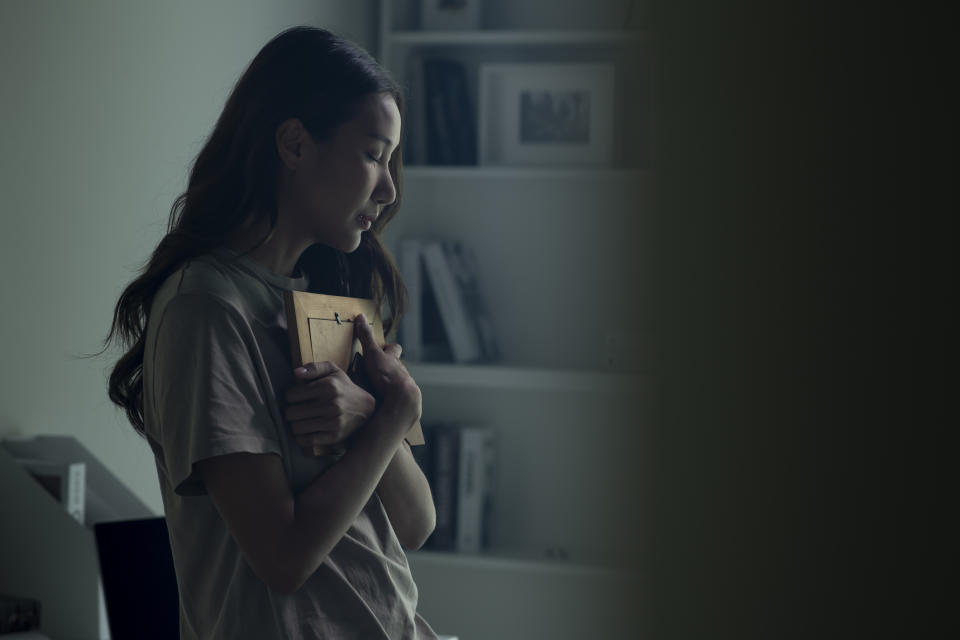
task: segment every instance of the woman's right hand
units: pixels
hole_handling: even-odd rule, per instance
[[[386,351],[377,344],[370,326],[364,314],[359,314],[354,318],[357,334],[363,349],[363,364],[368,380],[374,391],[375,396],[382,399],[382,407],[396,414],[405,427],[404,433],[421,417],[422,409],[420,390],[406,368],[394,352]]]

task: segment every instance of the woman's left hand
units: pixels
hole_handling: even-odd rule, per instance
[[[296,440],[307,453],[311,452],[314,446],[330,447],[346,440],[360,427],[367,422],[375,409],[376,401],[372,395],[352,381],[345,372],[330,362],[306,364],[306,372],[293,371],[298,384],[287,391],[284,415],[290,424]]]
[[[350,438],[356,430],[368,421],[376,407],[376,398],[363,388],[353,382],[347,374],[331,362],[307,364],[305,373],[295,368],[294,375],[299,384],[286,392],[287,405],[284,412],[297,441],[307,454],[312,454],[315,446],[324,447],[328,450]],[[388,343],[383,346],[383,351],[399,359],[402,352],[402,346],[398,343]]]

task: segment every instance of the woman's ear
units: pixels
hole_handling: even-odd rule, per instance
[[[283,164],[291,171],[295,172],[304,155],[304,146],[307,142],[308,134],[301,121],[296,118],[289,118],[279,125],[276,131],[275,140],[278,153]]]

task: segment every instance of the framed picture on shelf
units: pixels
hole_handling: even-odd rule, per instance
[[[481,25],[480,0],[421,0],[422,29],[427,30],[468,30],[479,29]]]
[[[558,165],[569,166],[610,166],[613,158],[614,88],[614,65],[610,63],[575,63],[567,64],[534,63],[530,64],[480,64],[479,113],[479,159],[481,165],[534,166]]]

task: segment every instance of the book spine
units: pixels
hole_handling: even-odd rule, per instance
[[[441,316],[434,288],[430,283],[429,273],[425,275],[422,281],[422,349],[423,361],[440,362],[448,362],[454,360],[449,338]],[[425,262],[421,256],[422,264],[426,270]]]
[[[459,458],[458,454],[460,428],[455,425],[444,425],[436,430],[434,437],[436,445],[434,462],[435,476],[435,485],[434,490],[436,514],[436,526],[426,546],[431,549],[448,551],[456,549],[457,487]]]
[[[484,474],[485,456],[485,427],[463,427],[461,432],[459,458],[456,541],[456,550],[460,552],[475,553],[480,552],[483,526]]]
[[[69,514],[81,525],[85,524],[86,465],[82,462],[68,464],[64,479],[65,486],[62,493],[64,504]]]
[[[462,242],[452,242],[447,252],[447,256],[457,281],[459,290],[467,316],[475,324],[475,330],[479,338],[484,360],[490,361],[498,360],[499,352],[491,318],[488,311],[479,287],[478,269],[475,253]]]
[[[428,163],[436,165],[449,165],[455,163],[449,117],[446,106],[444,83],[444,70],[446,61],[442,59],[429,59],[424,61],[425,88],[428,124],[427,137]]]
[[[445,248],[441,242],[428,242],[423,249],[423,261],[433,289],[455,361],[459,363],[473,362],[482,358],[482,352],[476,330],[469,317],[447,258]]]
[[[445,66],[443,76],[443,83],[448,125],[451,133],[452,151],[454,163],[460,165],[476,165],[476,145],[474,128],[466,85],[467,81],[465,68],[461,63],[451,60]]]
[[[418,239],[408,239],[401,242],[400,257],[401,272],[408,295],[409,305],[403,319],[402,343],[404,359],[416,362],[423,360],[423,334],[422,317],[423,307],[422,284],[421,243]]]
[[[484,444],[484,489],[481,542],[481,548],[488,549],[492,546],[492,535],[494,520],[493,509],[494,511],[497,468],[498,444],[496,432],[492,427],[485,431]]]
[[[425,83],[424,62],[423,54],[413,53],[409,56],[408,78],[410,78],[409,87],[411,98],[411,102],[409,110],[411,122],[407,138],[409,153],[405,150],[405,163],[412,165],[423,165],[428,163],[426,132],[428,124],[427,109],[428,102]]]
[[[65,463],[31,458],[14,458],[18,463],[33,476],[35,480],[49,492],[51,496],[61,504],[67,513],[82,525],[85,523],[86,501],[86,462]]]

